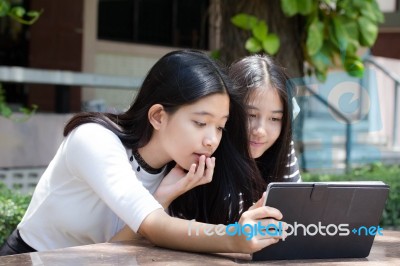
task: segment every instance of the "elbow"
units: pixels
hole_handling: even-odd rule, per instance
[[[164,225],[168,223],[167,219],[171,217],[163,211],[165,210],[159,209],[158,209],[148,215],[143,221],[138,230],[139,233],[149,241],[153,244],[159,246],[163,246],[162,239],[162,235],[164,231],[165,233],[164,226]]]

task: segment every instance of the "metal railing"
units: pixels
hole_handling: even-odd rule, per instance
[[[365,59],[364,60],[365,63],[373,65],[381,71],[394,82],[394,104],[393,119],[392,140],[392,146],[394,147],[398,147],[399,145],[397,137],[398,131],[398,106],[396,103],[398,96],[399,92],[398,92],[400,85],[400,77],[391,72],[385,67],[381,64],[377,62],[373,59],[373,58],[369,57]]]
[[[70,88],[73,86],[98,88],[123,89],[137,90],[141,85],[143,79],[135,78],[121,77],[106,75],[56,70],[48,70],[17,67],[10,67],[0,66],[0,82],[18,83],[27,84],[39,84],[54,85],[56,90],[55,97],[56,113],[67,113],[71,110],[69,108]]]
[[[338,116],[345,121],[346,125],[345,142],[345,169],[346,173],[349,173],[351,169],[351,165],[352,137],[352,121],[335,107],[335,106],[329,103],[328,101],[318,94],[308,86],[302,86],[302,88],[305,88],[307,92],[309,92],[316,99],[326,107],[328,108]]]

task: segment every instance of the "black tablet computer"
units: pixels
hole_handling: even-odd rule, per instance
[[[385,234],[383,228],[379,224],[389,192],[389,186],[380,181],[374,182],[314,182],[292,183],[272,183],[268,185],[265,205],[279,209],[283,215],[283,220],[288,224],[287,235],[286,239],[257,252],[252,255],[252,260],[281,260],[304,259],[349,258],[362,258],[368,256],[374,240],[375,235]]]

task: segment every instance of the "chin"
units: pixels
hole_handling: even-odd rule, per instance
[[[181,166],[184,170],[189,171],[190,166]]]
[[[187,171],[189,171],[190,166],[195,162],[192,163],[188,162],[186,163],[177,163],[180,167]]]
[[[258,152],[251,152],[251,157],[254,159],[256,159],[262,156],[263,155],[263,151],[262,153]]]

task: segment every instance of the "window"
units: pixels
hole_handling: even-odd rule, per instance
[[[19,66],[26,67],[28,64],[28,36],[27,38],[28,27],[19,23],[7,16],[5,16],[0,18],[0,65],[5,66]],[[27,105],[27,90],[24,84],[0,82],[0,86],[5,92],[7,102],[12,104],[9,106],[14,109],[18,109],[22,105]]]
[[[208,49],[208,20],[207,11],[210,0],[108,0],[99,0],[98,13],[98,39],[126,42],[130,42],[187,48],[204,49]]]

